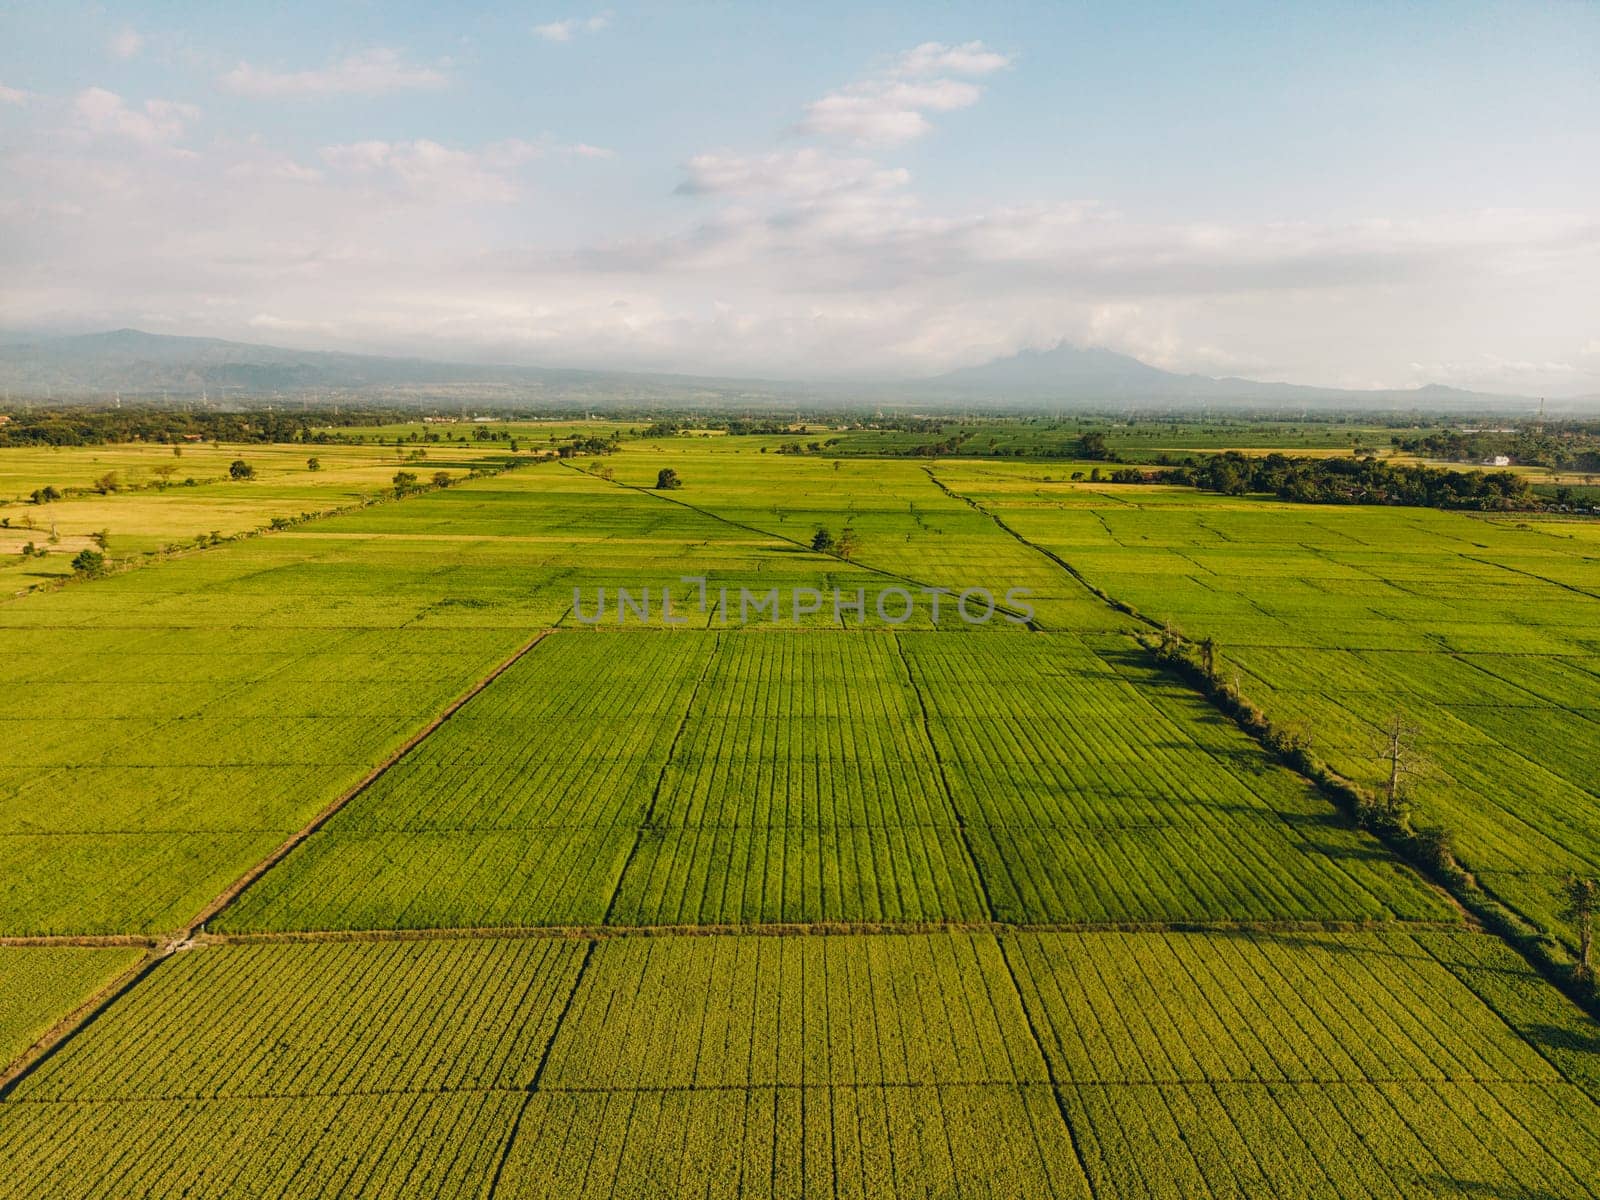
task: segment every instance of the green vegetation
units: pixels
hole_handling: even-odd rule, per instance
[[[667,418],[646,438],[612,427],[521,422],[463,445],[422,424],[391,445],[295,443],[4,451],[0,478],[91,490],[5,514],[85,507],[43,561],[108,555],[73,584],[0,601],[0,939],[0,1040],[13,1067],[0,1082],[0,1134],[11,1195],[1075,1196],[1600,1196],[1600,1048],[1580,988],[1600,866],[1595,784],[1600,533],[1589,523],[1073,482],[1124,451],[1114,430],[1054,422],[1066,463],[984,454],[861,458],[857,438],[947,439],[943,426],[823,431],[752,421],[719,434]],[[804,589],[917,596],[905,622],[774,608],[738,617],[740,594]],[[149,528],[214,512],[206,546],[123,570]],[[960,597],[1022,588],[1031,616],[972,624]],[[46,1050],[27,1048],[119,978],[128,985]],[[156,468],[205,460],[210,484],[172,484]],[[340,512],[301,521],[303,498],[349,495]],[[525,467],[495,474],[515,431]],[[1298,426],[1285,443],[1357,434]],[[257,469],[249,484],[223,479],[236,458]],[[1042,423],[993,423],[1026,441]]]
[[[140,950],[131,947],[91,948],[72,946],[0,946],[0,993],[6,1000],[0,1007],[0,1059],[10,1062],[44,1033],[53,1023],[86,1001],[139,958]]]
[[[1190,638],[1213,638],[1223,674],[1278,724],[1307,730],[1312,749],[1342,775],[1372,790],[1381,786],[1383,728],[1398,710],[1418,729],[1415,749],[1427,769],[1412,783],[1418,824],[1446,827],[1462,864],[1493,894],[1550,934],[1568,935],[1556,911],[1560,880],[1569,872],[1590,877],[1600,868],[1600,828],[1592,819],[1598,795],[1592,766],[1600,752],[1600,727],[1592,720],[1593,682],[1600,677],[1600,644],[1591,633],[1600,587],[1595,564],[1596,526],[1579,522],[1526,524],[1436,512],[1273,506],[1158,489],[1140,491],[1135,499],[1056,488],[1010,474],[973,475],[946,468],[940,478],[986,506],[1029,541],[1070,560],[1086,578],[1158,623],[1169,622]]]
[[[1250,1194],[1454,1195],[1465,1185],[1517,1194],[1589,1196],[1600,1140],[1583,1087],[1518,1032],[1563,1017],[1557,999],[1484,935],[942,934],[870,936],[545,939],[216,946],[180,953],[32,1077],[3,1109],[18,1194],[294,1193],[296,1179],[343,1180],[360,1190],[388,1190],[408,1173],[429,1191],[479,1191],[492,1174],[510,1191],[589,1195],[750,1194],[808,1195],[846,1183],[867,1192],[951,1190],[1050,1196]]]
[[[1528,479],[1509,471],[1463,472],[1412,465],[1392,465],[1373,458],[1292,458],[1278,454],[1257,458],[1231,451],[1209,458],[1201,466],[1180,468],[1154,475],[1131,472],[1115,472],[1111,482],[1154,482],[1182,484],[1234,496],[1261,492],[1298,503],[1405,505],[1497,511],[1537,507]]]

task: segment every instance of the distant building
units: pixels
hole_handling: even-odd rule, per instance
[[[1505,455],[1496,455],[1483,459],[1481,465],[1500,467],[1507,467],[1511,465],[1511,460],[1509,456]]]

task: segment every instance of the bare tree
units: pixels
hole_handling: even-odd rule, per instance
[[[1214,638],[1208,635],[1200,640],[1199,647],[1202,669],[1207,677],[1214,677],[1216,664],[1216,644]]]
[[[1595,975],[1592,957],[1595,918],[1600,909],[1600,882],[1594,878],[1568,875],[1564,881],[1561,890],[1564,914],[1577,926],[1579,941],[1579,954],[1574,973],[1576,979],[1584,983],[1593,983]]]
[[[1424,762],[1415,745],[1420,729],[1397,709],[1384,728],[1375,757],[1386,764],[1386,779],[1383,786],[1384,815],[1390,820],[1402,824],[1409,818],[1411,806],[1410,795],[1412,781],[1423,773]]]

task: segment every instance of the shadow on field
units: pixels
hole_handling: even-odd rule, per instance
[[[1521,1033],[1525,1039],[1536,1046],[1588,1054],[1600,1055],[1600,1035],[1552,1025],[1536,1024],[1522,1028]]]
[[[1334,955],[1431,963],[1436,961],[1426,951],[1414,946],[1375,938],[1356,943],[1332,932],[1322,934],[1287,930],[1256,930],[1248,928],[1216,930],[1211,936],[1240,938],[1258,945],[1267,943],[1293,950],[1315,950]]]
[[[1304,848],[1309,852],[1316,853],[1333,860],[1363,862],[1393,862],[1397,861],[1384,847],[1376,843],[1360,845],[1334,845],[1308,839]]]
[[[1462,1180],[1452,1176],[1434,1174],[1426,1177],[1432,1188],[1429,1194],[1481,1197],[1502,1197],[1506,1200],[1563,1200],[1572,1193],[1562,1193],[1541,1188],[1533,1191],[1523,1185],[1512,1183],[1505,1184]]]

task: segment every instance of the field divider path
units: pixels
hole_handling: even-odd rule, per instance
[[[206,944],[200,938],[204,925],[230,906],[238,897],[415,749],[460,710],[530,652],[553,631],[541,629],[486,674],[354,785],[348,788],[210,902],[184,926],[151,945],[147,953],[47,1031],[0,1072],[0,1100],[4,1100],[24,1078],[85,1029],[89,1028],[114,1002],[127,993],[168,957],[192,946]],[[77,939],[32,939],[29,944],[74,944]]]
[[[1469,561],[1488,566],[1568,591],[1592,600],[1600,600],[1600,593],[1593,592],[1581,587],[1524,569],[1491,559],[1463,552],[1460,556]]]
[[[1093,1195],[1094,1189],[1089,1167],[1079,1143],[1078,1133],[1069,1114],[1063,1094],[1064,1083],[1058,1077],[1054,1062],[1046,1050],[1032,1011],[1019,980],[1004,938],[997,936],[995,942],[1019,1009],[1022,1014],[1039,1061],[1043,1067],[1056,1108],[1069,1144],[1076,1159],[1083,1178]]]
[[[1251,920],[1219,919],[1015,923],[996,920],[762,922],[741,923],[633,925],[622,924],[350,929],[197,933],[191,941],[194,946],[440,941],[459,940],[534,940],[538,939],[599,941],[652,938],[755,937],[826,937],[876,935],[923,935],[941,933],[1059,933],[1082,934],[1123,933],[1253,933],[1262,935],[1384,933],[1423,931],[1489,937],[1487,931],[1452,919],[1388,917],[1355,919],[1336,918],[1320,919],[1295,918]]]

